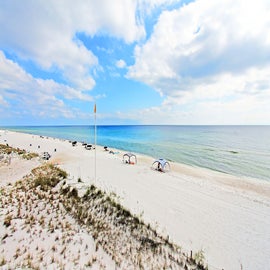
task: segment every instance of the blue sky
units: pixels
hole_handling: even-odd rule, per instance
[[[97,124],[176,124],[180,125],[209,124],[270,124],[270,2],[266,0],[253,1],[249,0],[198,0],[192,1],[158,0],[102,0],[98,1],[46,0],[29,1],[3,0],[0,5],[0,126],[11,125],[56,125],[93,124],[93,106],[97,104]]]

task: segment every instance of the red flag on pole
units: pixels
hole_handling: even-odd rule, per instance
[[[96,113],[96,103],[94,106],[94,113]]]

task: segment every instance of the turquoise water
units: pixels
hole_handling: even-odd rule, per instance
[[[248,176],[270,181],[270,126],[97,126],[97,144],[152,156],[154,158],[165,158],[169,160],[195,166],[203,167],[218,171],[240,176]],[[90,143],[94,143],[94,126],[43,126],[41,127],[9,127],[6,129],[71,140],[84,141]]]

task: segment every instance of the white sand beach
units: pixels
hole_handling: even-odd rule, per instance
[[[109,193],[114,192],[121,203],[133,213],[141,217],[146,223],[150,223],[161,234],[167,237],[188,253],[203,250],[206,262],[210,269],[247,270],[269,270],[270,260],[270,182],[255,179],[233,176],[200,168],[191,167],[183,164],[171,163],[171,171],[167,173],[161,173],[150,169],[153,158],[137,154],[138,163],[134,165],[123,164],[122,157],[125,152],[114,149],[115,154],[111,154],[100,146],[95,150],[86,150],[81,143],[74,147],[69,141],[1,130],[0,143],[40,154],[45,151],[49,152],[52,156],[49,162],[56,164],[69,174],[70,184],[76,184],[79,190],[83,194],[88,186],[94,184]],[[44,160],[24,161],[11,158],[10,164],[0,165],[0,187],[19,180]],[[99,263],[96,269],[102,264],[102,260],[107,269],[114,269],[115,265],[103,251],[95,251],[94,256]],[[80,235],[81,240],[84,236],[84,230],[76,228]],[[95,177],[95,152],[96,154],[96,180]],[[82,181],[78,186],[78,178]],[[1,225],[0,234],[4,230]],[[21,240],[18,234],[17,241]]]

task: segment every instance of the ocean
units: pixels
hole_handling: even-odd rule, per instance
[[[193,166],[197,166],[238,176],[245,176],[270,181],[270,126],[178,126],[164,125],[160,126],[144,125],[125,125],[123,126],[97,126],[97,144],[132,152],[148,155],[154,158],[164,158],[171,161],[187,164]],[[1,127],[11,130],[28,133],[84,142],[90,143],[94,144],[94,126],[88,126],[21,126],[19,127]]]

